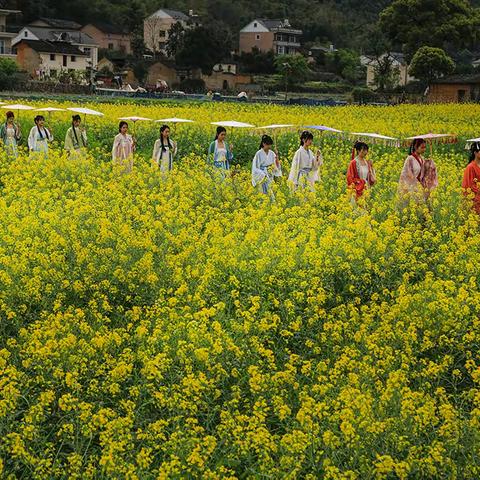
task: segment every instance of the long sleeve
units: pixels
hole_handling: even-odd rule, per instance
[[[230,145],[225,142],[226,156],[228,162],[231,162],[233,160],[234,156],[233,152],[230,149]]]
[[[256,186],[262,182],[266,176],[266,174],[263,170],[259,168],[260,158],[260,152],[257,152],[252,162],[252,186]]]
[[[178,150],[178,146],[176,141],[171,140],[172,149],[171,150],[172,160],[176,155]]]
[[[115,136],[112,149],[112,159],[114,160],[119,159],[121,158],[120,153],[120,139],[118,134],[117,136]]]
[[[81,136],[83,144],[82,146],[87,148],[88,142],[87,134],[85,129],[84,128],[81,132]]]
[[[36,135],[37,127],[32,127],[32,128],[30,131],[28,139],[28,146],[30,150],[35,150],[36,144]]]
[[[476,175],[475,170],[470,164],[465,170],[463,179],[462,183],[462,187],[468,195],[468,189],[476,195],[480,194],[479,181],[480,183],[480,178]]]
[[[215,141],[209,145],[208,154],[207,158],[209,163],[213,164],[215,159],[215,145],[216,145]]]
[[[427,158],[424,165],[424,174],[423,183],[424,187],[428,190],[432,190],[438,186],[438,180],[437,169],[435,164],[433,160]]]
[[[350,162],[347,172],[347,184],[349,188],[355,190],[357,198],[361,196],[365,187],[365,181],[359,177],[356,165],[356,158]]]
[[[158,138],[155,142],[152,156],[152,160],[156,162],[157,163],[159,163],[160,151],[160,141]]]
[[[283,175],[282,172],[281,165],[277,155],[275,152],[272,152],[274,156],[274,161],[273,176],[276,177],[280,177]]]
[[[47,142],[53,142],[54,138],[53,135],[50,130],[45,127],[44,128],[45,132],[48,134],[47,137]]]
[[[300,151],[297,150],[292,161],[290,172],[288,179],[289,182],[291,182],[295,185],[299,184],[298,183],[299,166],[300,160]]]
[[[70,151],[74,150],[74,145],[72,137],[72,127],[71,127],[67,130],[65,140],[65,144],[64,146],[65,150]]]
[[[1,139],[4,144],[6,140],[6,131],[5,124],[2,124],[0,127],[0,139]]]

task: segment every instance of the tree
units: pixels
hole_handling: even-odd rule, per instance
[[[281,75],[284,82],[289,85],[293,85],[304,82],[308,77],[310,70],[306,58],[301,55],[282,55],[275,58],[275,65],[277,72]]]
[[[328,70],[342,77],[353,84],[360,76],[360,69],[361,67],[359,54],[354,51],[347,49],[340,49],[333,52],[328,52],[326,56],[326,65]]]
[[[271,74],[275,73],[275,64],[274,62],[275,58],[273,51],[263,52],[256,47],[250,52],[244,52],[237,58],[240,64],[243,71],[250,73],[261,74]]]
[[[7,75],[13,75],[17,73],[19,71],[17,63],[12,59],[6,58],[0,58],[0,73]]]
[[[183,46],[185,30],[183,26],[180,22],[175,22],[171,27],[168,32],[168,39],[166,43],[166,52],[167,56],[172,58],[176,56],[177,53],[181,50]]]
[[[380,92],[390,91],[398,85],[400,72],[399,67],[394,65],[394,59],[390,54],[385,54],[378,57],[376,60],[373,68],[374,72],[374,82]]]
[[[480,20],[478,11],[472,7],[468,0],[395,0],[380,14],[380,26],[387,36],[396,45],[401,46],[408,60],[412,59],[414,53],[427,42],[433,47],[446,48],[451,45],[457,48],[468,46],[475,41]]]
[[[453,72],[455,68],[455,64],[451,58],[442,49],[438,48],[425,46],[420,48],[415,54],[410,65],[409,74],[423,81],[429,82],[439,77]]]
[[[223,23],[212,22],[193,29],[187,29],[184,34],[180,49],[177,52],[175,57],[177,65],[193,68],[200,68],[204,74],[210,74],[214,65],[229,57],[232,47],[232,40],[230,32]]]

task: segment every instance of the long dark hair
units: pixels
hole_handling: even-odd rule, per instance
[[[34,119],[34,121],[37,127],[37,129],[41,139],[44,139],[43,134],[39,127],[38,122],[41,120],[45,120],[45,117],[42,115],[37,115]],[[47,140],[49,140],[49,133],[47,128],[43,127],[44,129]]]
[[[259,149],[264,149],[262,148],[266,145],[273,145],[273,141],[271,137],[267,135],[263,135],[261,139],[261,141]]]
[[[226,133],[226,131],[225,127],[219,126],[218,126],[216,130],[216,133],[215,140],[217,140],[220,134],[224,132]]]
[[[475,160],[475,154],[478,152],[480,152],[480,142],[475,142],[471,145],[469,155],[469,164],[473,161]]]
[[[170,129],[168,125],[162,125],[160,129],[160,137],[162,153],[165,151],[166,151],[166,147],[164,144],[164,140],[163,133],[166,129]],[[167,144],[170,150],[172,149],[172,145],[170,141],[170,139],[168,136],[167,143]]]
[[[369,145],[364,142],[360,141],[356,141],[352,149],[352,160],[354,160],[356,155],[357,155],[363,150],[369,150]]]
[[[79,140],[77,134],[74,124],[75,121],[81,121],[81,119],[80,115],[77,114],[72,116],[72,130],[74,134],[77,145],[80,146]]]
[[[127,126],[128,128],[128,123],[125,121],[120,121],[119,126],[119,133],[121,133],[121,130],[123,126]]]
[[[303,131],[300,137],[300,145],[303,146],[307,140],[313,140],[313,138],[314,138],[312,133],[308,131]]]
[[[7,111],[6,116],[7,122],[9,118],[13,118],[14,120],[15,116],[14,113],[11,111]]]
[[[409,149],[409,154],[412,155],[414,154],[421,145],[426,144],[426,143],[425,139],[421,138],[417,138],[412,141],[412,142]]]

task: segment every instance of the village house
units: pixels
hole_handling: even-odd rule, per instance
[[[375,71],[379,61],[383,61],[387,56],[391,62],[391,67],[397,71],[396,86],[405,86],[416,79],[408,73],[409,66],[403,54],[396,52],[389,53],[385,53],[378,58],[369,56],[361,56],[361,63],[366,69],[367,76],[366,77],[366,86],[373,89],[377,88],[375,76],[376,77]]]
[[[456,102],[460,103],[465,102],[480,102],[480,74],[470,74],[468,75],[454,75],[440,78],[430,83],[427,92],[427,100],[431,103],[443,103]]]
[[[170,29],[174,24],[179,23],[185,28],[192,28],[201,26],[200,17],[194,14],[193,10],[190,10],[188,15],[179,11],[167,9],[159,9],[144,20],[144,42],[147,49],[153,53],[161,53],[166,54],[166,46]]]
[[[87,69],[97,69],[98,57],[98,45],[94,39],[89,35],[79,30],[72,29],[42,26],[35,26],[29,25],[22,28],[12,41],[12,45],[17,46],[23,40],[28,40],[52,43],[61,42],[68,43],[85,54],[87,59]]]
[[[81,31],[93,38],[99,49],[114,51],[119,51],[128,55],[132,53],[132,48],[131,44],[132,40],[132,36],[122,27],[102,22],[96,22],[85,25],[81,29]]]
[[[7,18],[9,15],[21,13],[17,10],[0,9],[0,58],[6,58],[4,57],[15,59],[16,55],[14,50],[12,50],[12,40],[16,35],[16,33],[9,32],[7,26]]]
[[[263,52],[273,51],[276,55],[291,54],[298,54],[301,46],[300,39],[303,32],[298,29],[294,29],[290,24],[288,19],[281,20],[255,19],[239,31],[239,52],[250,52],[255,48]]]
[[[17,62],[21,69],[25,70],[33,78],[42,78],[56,75],[65,71],[70,72],[81,71],[86,72],[89,64],[89,55],[85,52],[81,51],[77,46],[67,42],[55,42],[39,40],[23,39],[16,44],[17,56]]]

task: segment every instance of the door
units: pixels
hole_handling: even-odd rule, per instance
[[[466,94],[467,94],[466,90],[460,89],[462,90],[458,90],[457,101],[460,103],[462,103],[466,101]]]

